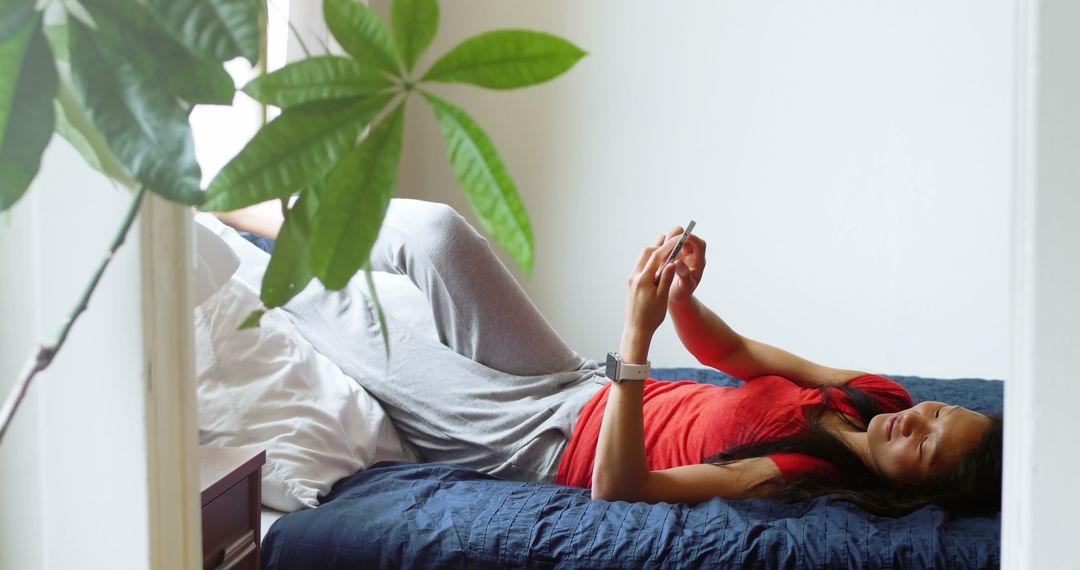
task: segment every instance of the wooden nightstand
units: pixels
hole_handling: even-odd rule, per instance
[[[247,569],[258,570],[260,566],[260,503],[261,467],[265,461],[265,451],[252,448],[232,448],[209,446],[199,446],[204,567],[208,569]]]

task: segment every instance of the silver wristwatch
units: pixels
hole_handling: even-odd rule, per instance
[[[608,352],[605,375],[613,382],[618,383],[628,380],[645,380],[649,375],[651,371],[650,363],[647,360],[645,364],[632,364],[624,362],[618,354],[614,352]]]

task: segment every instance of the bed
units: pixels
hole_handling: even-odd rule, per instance
[[[270,569],[371,568],[485,568],[530,567],[591,568],[698,568],[991,568],[999,566],[1000,516],[950,519],[939,509],[927,508],[896,519],[871,516],[852,506],[823,499],[800,505],[715,499],[697,506],[592,501],[587,490],[550,485],[508,481],[452,465],[418,464],[375,400],[306,342],[277,310],[269,311],[256,331],[237,328],[258,304],[257,292],[267,260],[266,253],[212,218],[201,215],[198,219],[238,255],[241,265],[226,285],[196,309],[200,444],[254,446],[268,450],[263,479],[263,566]],[[975,379],[941,380],[893,376],[918,400],[934,399],[963,405],[979,412],[1002,411],[1002,382]],[[435,335],[425,300],[405,277],[376,274],[376,284],[385,309],[408,326]],[[712,369],[654,369],[655,378],[733,385],[738,381]]]
[[[592,501],[586,490],[543,484],[511,482],[453,466],[384,462],[337,482],[318,508],[294,512],[279,519],[268,529],[263,545],[264,569],[393,568],[509,568],[526,567],[595,568],[995,568],[999,566],[1000,516],[951,518],[938,508],[928,507],[901,518],[878,518],[844,503],[831,504],[824,498],[805,505],[784,505],[762,500],[734,501],[717,499],[695,506]],[[940,399],[983,412],[1001,412],[1003,387],[1000,381],[973,379],[944,380],[891,376],[910,390],[915,400]],[[738,381],[710,369],[666,369],[654,371],[658,379],[687,379],[731,386]]]

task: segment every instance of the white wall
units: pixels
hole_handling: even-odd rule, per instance
[[[149,561],[147,461],[138,224],[109,268],[89,306],[51,368],[37,377],[26,401],[0,447],[0,568],[147,568]],[[67,143],[55,136],[45,156],[42,171],[27,195],[11,214],[0,216],[0,371],[0,390],[6,395],[24,361],[40,342],[52,342],[105,252],[130,203],[131,193],[115,188],[90,169]]]
[[[513,93],[439,86],[433,89],[469,110],[492,136],[515,177],[533,220],[538,250],[535,275],[525,288],[556,327],[575,348],[596,358],[616,346],[622,324],[625,279],[643,246],[662,232],[693,217],[709,246],[709,267],[699,296],[740,332],[830,365],[942,377],[1006,377],[1010,369],[1009,266],[1013,88],[1013,2],[1009,0],[939,2],[829,1],[807,2],[698,0],[675,3],[604,1],[457,0],[443,3],[442,30],[425,62],[471,35],[496,28],[527,27],[562,34],[590,53],[573,71],[549,84]],[[445,149],[431,114],[414,99],[409,115],[400,194],[449,202],[467,210],[447,163]],[[662,365],[695,365],[667,325],[654,342],[653,362]],[[385,13],[388,0],[372,2]]]

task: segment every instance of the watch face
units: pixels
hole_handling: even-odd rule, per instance
[[[613,352],[609,352],[607,356],[606,368],[605,373],[606,377],[614,381],[617,381],[618,367],[619,362],[617,354]]]

